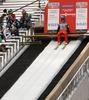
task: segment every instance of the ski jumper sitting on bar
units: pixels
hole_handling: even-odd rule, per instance
[[[61,40],[61,34],[63,34],[65,39],[65,44],[68,44],[68,40],[67,35],[69,32],[69,27],[67,23],[65,23],[66,18],[64,17],[66,16],[61,16],[61,22],[59,26],[58,24],[57,34],[58,32],[57,36],[58,40],[58,44],[60,44]]]

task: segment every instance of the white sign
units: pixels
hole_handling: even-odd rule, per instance
[[[48,3],[48,6],[59,6],[59,3]]]
[[[59,22],[59,9],[48,9],[48,30],[54,30],[52,31],[57,30]]]
[[[79,30],[77,29],[81,30],[79,29],[83,30],[81,29],[87,29],[87,8],[76,8],[76,29]]]

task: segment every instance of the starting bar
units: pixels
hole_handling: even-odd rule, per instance
[[[39,37],[57,37],[57,35],[24,35],[24,38],[34,38],[32,37],[36,38],[35,37],[41,38]],[[87,33],[83,34],[68,34],[68,37],[78,37],[89,36],[89,34]],[[63,37],[64,37],[64,35],[60,35]]]

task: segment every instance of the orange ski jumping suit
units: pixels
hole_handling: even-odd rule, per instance
[[[65,39],[65,42],[68,43],[67,32],[68,34],[67,29],[68,26],[67,23],[60,23],[60,25],[58,27],[58,31],[59,31],[57,36],[58,38],[58,43],[62,42],[61,41],[61,34],[63,34]]]

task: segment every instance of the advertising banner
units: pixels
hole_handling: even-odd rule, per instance
[[[88,11],[87,6],[87,2],[77,2],[76,5],[76,31],[82,31],[80,32],[85,31],[87,30],[87,25],[88,13],[87,15]]]
[[[87,32],[88,29],[89,31],[89,0],[49,0],[49,1],[45,8],[44,23],[44,32],[45,34],[50,33],[57,33],[57,28],[59,23],[60,24],[61,22],[61,16],[65,16],[66,20],[65,21],[69,26],[69,33],[82,33]]]
[[[51,32],[49,31],[53,31],[57,30],[57,29],[59,22],[59,9],[48,9],[48,31]]]
[[[59,3],[49,3],[48,6],[49,7],[48,12],[48,32],[50,33],[51,32],[55,32],[57,29],[59,22]]]

